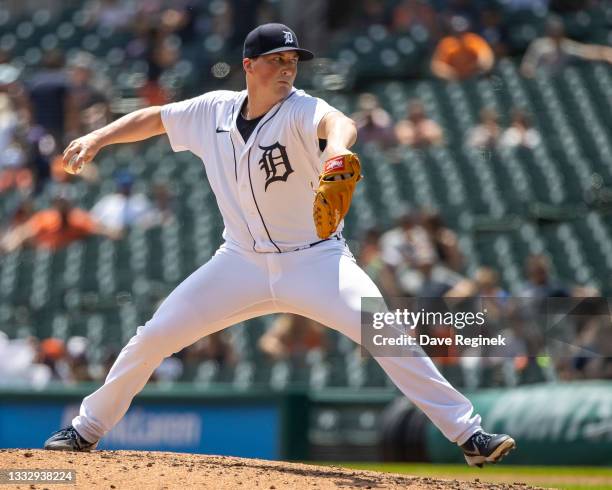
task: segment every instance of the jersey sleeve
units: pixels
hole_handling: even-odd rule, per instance
[[[198,156],[202,157],[203,151],[203,140],[202,136],[207,130],[206,126],[213,123],[210,121],[215,119],[211,117],[210,110],[214,93],[209,93],[190,99],[164,105],[161,110],[161,118],[172,148],[175,152],[186,151],[190,151]]]
[[[319,142],[317,134],[318,125],[325,115],[331,112],[340,112],[325,101],[319,98],[313,97],[308,97],[303,100],[299,111],[297,119],[299,126],[299,130],[305,140],[313,145],[318,149],[319,147]]]

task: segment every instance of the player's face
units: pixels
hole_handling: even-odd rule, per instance
[[[294,83],[297,73],[297,66],[299,59],[298,55],[296,51],[286,51],[261,56],[251,61],[252,73],[251,79],[259,86],[265,90],[269,90],[273,94],[283,97],[288,95]]]

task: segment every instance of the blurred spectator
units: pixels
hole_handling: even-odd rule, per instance
[[[552,15],[548,20],[545,36],[534,40],[529,46],[524,56],[520,69],[523,76],[530,78],[534,77],[539,71],[552,75],[557,74],[574,59],[578,58],[593,61],[603,61],[612,64],[612,47],[606,46],[580,43],[566,37],[564,24],[561,18]]]
[[[52,373],[50,367],[36,363],[39,341],[34,337],[20,338],[10,340],[4,332],[0,331],[0,386],[12,386],[24,384],[40,389],[45,387],[52,378]]]
[[[178,363],[180,363],[182,376],[181,380],[201,382],[220,381],[228,382],[232,372],[229,368],[235,366],[240,359],[231,342],[226,332],[220,331],[202,338],[184,349],[171,358],[174,365],[174,371],[178,373]]]
[[[66,355],[56,367],[56,369],[60,377],[64,382],[69,384],[83,382],[94,381],[89,371],[89,360],[87,354],[87,350],[89,346],[89,342],[87,338],[80,336],[74,336],[69,338],[66,344]]]
[[[167,90],[160,84],[160,79],[165,70],[174,65],[178,59],[178,53],[177,49],[165,31],[157,26],[150,26],[146,32],[145,36],[145,49],[144,56],[147,62],[147,71],[146,82],[138,91],[139,96],[144,99],[147,105],[163,105],[171,101],[171,97]]]
[[[441,127],[433,120],[426,116],[424,106],[420,100],[415,99],[408,103],[407,118],[399,121],[395,127],[395,134],[398,142],[403,145],[408,145],[417,148],[424,148],[433,145],[440,145],[443,141],[443,135]]]
[[[2,107],[2,120],[0,132],[0,149],[15,138],[17,132],[22,131],[30,122],[31,115],[29,97],[25,86],[22,80],[22,70],[16,66],[12,65],[10,55],[0,49],[0,97],[3,99],[1,103]]]
[[[102,127],[111,121],[111,117],[110,106],[107,98],[102,91],[95,87],[92,78],[95,58],[87,52],[80,52],[73,56],[69,61],[71,89],[73,100],[79,115],[77,132],[80,134],[85,134]]]
[[[392,19],[392,28],[395,32],[402,33],[408,33],[417,28],[424,28],[427,32],[430,38],[438,38],[438,29],[437,16],[435,10],[424,0],[400,0],[393,10]]]
[[[64,70],[64,55],[56,49],[45,52],[42,62],[42,69],[36,72],[26,84],[26,88],[29,96],[30,110],[30,120],[32,125],[42,127],[44,131],[53,137],[55,146],[61,146],[77,135],[78,123],[78,117],[77,108],[73,99],[68,78]]]
[[[575,315],[575,338],[573,344],[574,349],[571,367],[571,373],[566,373],[566,377],[577,377],[587,379],[612,379],[612,330],[610,326],[610,307],[607,299],[601,297],[601,292],[595,288],[589,287],[577,287],[572,290],[572,297],[585,300],[578,306],[577,302],[572,303],[579,307],[580,314]]]
[[[377,97],[369,93],[364,93],[359,96],[358,103],[358,111],[352,117],[356,123],[358,132],[358,140],[360,144],[376,143],[385,149],[393,146],[396,142],[392,125],[392,119],[388,112],[381,107]]]
[[[493,337],[500,333],[506,340],[506,346],[471,347],[464,349],[461,362],[467,384],[475,389],[478,385],[491,386],[501,385],[510,386],[517,385],[517,377],[523,373],[529,364],[526,335],[523,319],[518,319],[511,317],[515,312],[515,304],[507,291],[500,286],[498,271],[491,267],[483,266],[477,269],[472,278],[460,281],[445,294],[445,298],[456,298],[459,302],[466,298],[478,298],[477,303],[470,303],[479,311],[486,312],[486,322],[479,328],[478,333],[486,337]]]
[[[502,13],[498,7],[493,6],[485,7],[480,13],[480,22],[479,33],[482,37],[491,47],[496,58],[498,59],[508,55],[509,34],[507,25],[503,23]]]
[[[448,274],[444,269],[439,266],[437,259],[434,255],[418,255],[415,259],[413,267],[408,268],[400,272],[400,283],[405,293],[415,296],[419,296],[429,298],[443,297],[455,284],[458,280]]]
[[[418,213],[413,211],[404,211],[399,215],[393,228],[383,233],[380,238],[379,243],[381,247],[382,259],[394,269],[405,263],[412,265],[417,255],[423,256],[433,254],[433,247],[427,235],[427,233],[420,224],[420,217]]]
[[[468,298],[475,297],[506,300],[510,298],[509,293],[502,288],[499,283],[499,273],[494,268],[487,266],[482,266],[476,269],[473,278],[466,278],[456,284],[445,296],[449,298]]]
[[[91,216],[108,229],[119,233],[132,226],[137,226],[148,227],[155,218],[156,211],[147,197],[141,193],[133,193],[134,178],[128,171],[121,171],[116,174],[115,179],[117,190],[116,192],[103,197],[95,204],[91,210]]]
[[[477,269],[474,275],[474,279],[478,293],[481,297],[505,299],[509,298],[509,293],[502,288],[499,283],[499,273],[492,267],[483,266]]]
[[[29,166],[32,162],[30,156],[30,146],[25,136],[24,126],[29,122],[29,105],[23,85],[19,81],[20,70],[5,62],[9,60],[7,55],[7,59],[0,59],[0,111],[0,193],[16,188],[23,194],[29,194],[32,190],[34,182],[34,176]]]
[[[152,189],[153,205],[154,209],[148,214],[147,219],[142,225],[146,227],[161,226],[171,223],[175,220],[175,201],[174,196],[167,183],[163,182],[154,183]]]
[[[436,233],[432,235],[423,224],[421,214],[412,212],[405,212],[399,217],[397,226],[383,234],[380,241],[383,260],[395,270],[397,283],[401,293],[413,296],[421,295],[438,297],[443,294],[461,278],[448,267],[440,262],[434,241],[432,241]]]
[[[540,144],[541,140],[539,131],[533,127],[531,117],[522,109],[516,108],[512,110],[511,119],[511,124],[502,134],[500,140],[500,145],[507,147],[521,147],[529,149],[533,149]]]
[[[446,226],[439,212],[433,211],[427,211],[422,213],[422,225],[435,249],[439,261],[454,271],[460,271],[463,264],[463,259],[460,251],[456,234]]]
[[[381,231],[375,228],[367,230],[361,242],[359,251],[358,262],[371,279],[376,283],[384,297],[392,297],[400,295],[398,288],[395,281],[395,273],[392,267],[383,260],[379,241],[381,237]]]
[[[230,366],[236,364],[238,360],[237,355],[231,343],[226,337],[223,332],[217,332],[200,339],[190,346],[186,348],[182,354],[183,361],[186,367],[192,365],[197,365],[205,361],[214,361],[218,367]]]
[[[52,207],[35,213],[30,219],[4,236],[0,242],[0,249],[9,252],[15,250],[25,244],[30,244],[37,247],[55,250],[62,248],[72,242],[96,234],[104,235],[114,239],[119,237],[113,230],[109,230],[95,221],[91,215],[82,209],[73,207],[72,203],[64,197],[56,197],[53,201]]]
[[[180,37],[182,45],[188,46],[198,41],[198,17],[202,15],[200,11],[202,7],[197,2],[189,1],[181,5],[173,5],[169,8],[163,11],[161,15],[161,24],[167,32],[172,32]]]
[[[479,124],[469,130],[467,137],[467,144],[472,147],[479,148],[491,149],[495,147],[501,135],[502,130],[498,122],[498,115],[494,108],[486,107],[480,111],[480,120]]]
[[[569,291],[567,287],[551,278],[549,259],[543,255],[530,255],[527,259],[525,265],[525,272],[527,280],[520,295],[522,297],[540,299],[551,297],[569,297]]]
[[[288,359],[289,358],[303,360],[308,352],[315,350],[324,350],[326,347],[323,326],[314,321],[299,315],[285,313],[277,316],[271,326],[259,340],[258,345],[260,350],[269,357],[274,360]]]
[[[57,368],[59,364],[63,361],[66,355],[66,350],[64,342],[60,339],[56,338],[48,338],[43,340],[39,343],[36,361],[35,362],[48,366],[54,379],[58,380],[61,378]]]
[[[455,15],[450,22],[450,34],[439,41],[432,58],[431,65],[432,73],[439,78],[450,81],[465,80],[490,71],[494,64],[495,59],[493,51],[485,39],[473,32],[468,32],[469,24],[466,18]]]
[[[453,286],[444,296],[448,298],[470,298],[474,297],[481,298],[483,308],[487,308],[487,321],[492,322],[501,320],[509,311],[509,306],[508,301],[510,297],[509,293],[500,286],[499,279],[499,273],[494,268],[486,266],[481,266],[475,272],[473,278],[467,278],[460,281]]]
[[[170,35],[171,30],[176,27],[167,21],[159,23],[155,18],[141,13],[134,22],[134,37],[125,48],[128,58],[137,61],[146,60],[145,82],[138,90],[138,96],[144,99],[147,105],[162,105],[170,101],[170,95],[160,83],[160,78],[166,69],[170,68],[178,60],[179,54],[175,43]]]

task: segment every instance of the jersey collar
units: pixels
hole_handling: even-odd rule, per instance
[[[248,150],[257,133],[260,126],[266,123],[267,120],[275,115],[280,106],[298,90],[293,86],[291,90],[287,96],[272,107],[270,109],[259,122],[251,134],[248,140],[244,144],[243,153]],[[241,142],[243,141],[240,133],[237,128],[237,120],[243,104],[248,95],[247,89],[245,89],[239,93],[234,103],[232,110],[233,114],[232,113],[231,130]]]

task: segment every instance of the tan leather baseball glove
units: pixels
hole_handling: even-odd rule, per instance
[[[356,154],[351,153],[334,157],[326,160],[319,178],[319,186],[314,200],[313,211],[313,216],[318,236],[322,239],[327,239],[335,232],[339,224],[348,212],[356,184],[362,178],[360,161]]]

